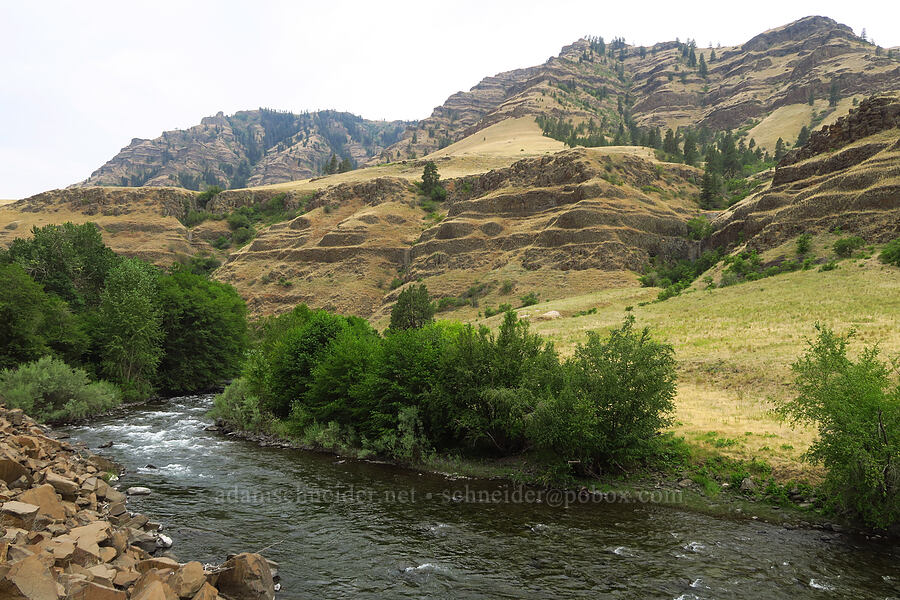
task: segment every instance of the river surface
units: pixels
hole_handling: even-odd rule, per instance
[[[92,449],[111,440],[113,447],[99,451],[127,467],[121,487],[140,485],[153,489],[152,495],[129,499],[129,508],[162,522],[175,543],[172,549],[182,560],[221,563],[229,552],[258,551],[281,565],[282,588],[278,598],[730,598],[900,598],[900,547],[870,542],[861,537],[816,530],[791,530],[757,521],[714,517],[680,509],[677,503],[567,502],[559,497],[526,498],[521,488],[497,482],[453,479],[317,453],[271,448],[205,431],[212,396],[181,397],[67,430],[71,437]]]

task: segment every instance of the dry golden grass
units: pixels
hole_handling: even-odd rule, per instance
[[[433,153],[429,157],[457,156],[470,155],[506,156],[514,158],[557,152],[565,149],[565,144],[544,135],[532,116],[519,118],[505,119]]]

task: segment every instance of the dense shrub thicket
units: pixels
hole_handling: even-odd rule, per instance
[[[900,521],[900,381],[891,366],[880,359],[877,347],[866,347],[855,361],[846,355],[849,335],[842,336],[823,326],[818,326],[818,338],[810,342],[807,351],[792,367],[795,374],[796,397],[782,404],[779,410],[796,422],[806,422],[818,427],[819,436],[809,450],[808,457],[828,468],[825,482],[826,498],[832,507],[851,513],[870,525],[885,527]]]
[[[116,386],[104,381],[91,383],[84,370],[71,368],[61,360],[46,356],[39,360],[21,365],[18,369],[7,369],[0,372],[0,395],[9,407],[22,409],[37,420],[50,422],[80,418],[104,412],[118,405],[121,401],[121,394]]]
[[[239,373],[247,345],[246,306],[233,288],[194,273],[191,265],[162,270],[142,260],[118,256],[105,246],[95,223],[76,225],[68,223],[33,229],[33,238],[14,240],[9,249],[0,252],[0,368],[12,369],[22,364],[39,361],[26,367],[31,376],[43,372],[48,384],[59,381],[61,395],[73,389],[57,363],[37,359],[50,356],[74,367],[87,378],[104,378],[117,387],[126,399],[144,399],[155,390],[173,393],[207,389]],[[32,398],[29,411],[39,418],[81,417],[93,410],[105,410],[106,402],[83,402],[46,404],[54,395],[46,390]],[[39,388],[18,386],[18,391]]]
[[[675,389],[675,365],[671,346],[653,341],[646,329],[637,329],[631,316],[606,339],[592,334],[571,359],[561,360],[553,345],[535,333],[510,310],[496,334],[485,327],[433,321],[429,318],[408,320],[380,335],[362,320],[299,307],[290,313],[264,322],[257,333],[258,342],[241,377],[216,399],[215,415],[242,427],[274,427],[321,445],[342,444],[363,451],[403,459],[415,459],[434,451],[455,451],[482,456],[504,456],[530,451],[586,473],[645,460],[653,456],[659,430],[667,424]],[[421,305],[420,290],[411,288],[408,301],[394,310],[407,315],[411,304]]]

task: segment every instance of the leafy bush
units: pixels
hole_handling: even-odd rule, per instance
[[[712,225],[706,217],[702,215],[690,219],[687,223],[688,233],[688,238],[696,241],[704,240],[710,237],[713,231]]]
[[[200,207],[205,208],[210,200],[211,199],[223,191],[222,188],[216,185],[214,185],[207,188],[202,192],[197,195],[197,202]]]
[[[676,386],[676,363],[672,346],[654,341],[650,336],[649,329],[636,330],[634,317],[629,314],[620,328],[613,330],[606,340],[590,331],[586,344],[577,346],[574,357],[567,363],[568,379],[565,392],[559,396],[564,407],[555,409],[557,414],[562,410],[571,410],[577,415],[563,421],[570,426],[576,418],[580,423],[576,430],[584,439],[565,441],[566,451],[579,453],[573,458],[601,465],[624,464],[646,458],[653,452],[655,436],[671,422]],[[565,435],[561,430],[552,439],[560,440]]]
[[[813,461],[820,462],[827,468],[825,484],[832,507],[850,512],[871,526],[886,527],[900,522],[900,463],[896,460],[900,453],[900,382],[890,365],[880,361],[878,347],[866,347],[855,361],[847,357],[847,345],[852,332],[844,336],[836,334],[827,327],[817,325],[818,335],[816,341],[809,341],[807,351],[792,366],[797,397],[781,404],[780,411],[795,422],[808,423],[819,427],[819,436],[806,455]]]
[[[237,231],[238,229],[245,228],[249,229],[251,226],[251,222],[249,218],[246,214],[237,211],[232,213],[227,217],[226,221],[229,227],[233,231]]]
[[[833,249],[837,255],[844,258],[851,256],[854,251],[865,245],[865,240],[858,236],[852,236],[850,237],[841,238],[834,242]]]
[[[263,428],[267,420],[261,411],[259,401],[251,392],[249,383],[244,378],[238,378],[228,385],[223,392],[215,397],[213,409],[209,412],[212,418],[220,419],[229,424],[244,430],[257,431]]]
[[[500,289],[500,293],[503,295],[509,295],[513,290],[515,286],[514,281],[507,279],[502,282]]]
[[[212,246],[217,249],[222,250],[228,249],[231,245],[231,239],[225,235],[221,235],[212,242]]]
[[[539,301],[538,295],[534,292],[530,292],[520,297],[521,307],[525,307],[537,304]]]
[[[883,263],[895,266],[900,267],[900,238],[897,238],[886,244],[879,256],[879,260]]]
[[[91,383],[83,370],[71,368],[62,361],[51,357],[44,357],[36,361],[24,364],[15,369],[6,369],[0,373],[0,395],[9,407],[20,408],[37,420],[47,422],[57,422],[83,418],[103,413],[120,404],[121,396],[116,387],[104,381]]]
[[[232,237],[233,242],[238,245],[242,245],[252,239],[254,234],[253,230],[247,227],[240,227],[234,231]]]

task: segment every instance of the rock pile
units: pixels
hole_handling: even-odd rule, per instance
[[[19,409],[10,410],[0,405],[0,588],[0,598],[38,600],[126,600],[175,600],[179,598],[211,600],[220,596],[236,600],[261,600],[274,598],[275,588],[271,566],[261,555],[246,553],[235,556],[219,567],[205,567],[198,562],[181,563],[161,553],[172,541],[158,532],[161,527],[147,516],[127,511],[127,496],[107,482],[118,469],[114,463],[97,455],[84,455],[68,444],[52,437]]]

